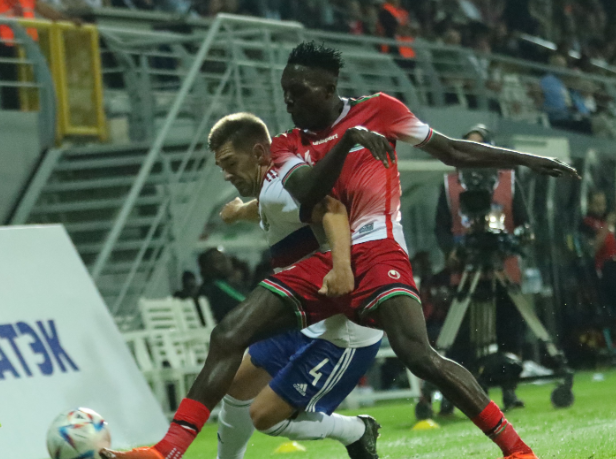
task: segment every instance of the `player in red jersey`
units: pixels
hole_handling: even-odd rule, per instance
[[[303,327],[337,313],[343,313],[357,322],[374,325],[386,331],[397,355],[417,375],[432,382],[500,447],[507,458],[528,459],[537,457],[520,438],[495,404],[491,402],[467,370],[438,354],[429,344],[422,312],[399,227],[399,205],[400,187],[393,146],[396,140],[409,141],[452,166],[497,167],[527,166],[541,173],[576,176],[575,170],[555,160],[448,138],[433,131],[419,121],[400,103],[383,95],[346,102],[338,96],[336,86],[341,62],[339,52],[304,42],[292,52],[282,80],[286,104],[298,129],[275,139],[271,147],[274,160],[285,175],[287,189],[307,210],[332,191],[349,209],[354,244],[352,262],[356,279],[356,291],[347,298],[329,301],[319,298],[317,291],[332,262],[327,254],[317,254],[268,279],[222,321],[212,333],[209,354],[203,369],[176,413],[167,435],[154,447],[124,453],[101,451],[103,457],[113,459],[180,459],[209,416],[210,412],[226,393],[240,364],[245,349],[254,342],[295,327]],[[263,157],[270,153],[269,141],[252,132],[239,132],[229,140],[236,151],[235,160],[225,169],[227,180],[250,190],[258,184],[245,166],[251,155],[241,154],[258,150]]]
[[[297,127],[274,139],[271,147],[273,160],[289,192],[303,205],[308,207],[332,191],[348,208],[353,240],[352,262],[356,277],[356,287],[350,301],[350,317],[364,324],[375,325],[387,332],[394,351],[415,374],[436,384],[444,394],[453,394],[455,404],[498,444],[507,458],[536,458],[535,454],[520,438],[495,404],[491,402],[471,375],[463,368],[440,356],[429,346],[420,304],[417,297],[400,224],[400,185],[394,148],[397,140],[408,142],[450,165],[483,167],[524,165],[544,174],[578,176],[573,168],[554,160],[445,137],[417,119],[403,103],[382,93],[356,99],[339,98],[336,90],[337,78],[341,63],[339,52],[305,42],[292,51],[281,82],[288,111]],[[269,279],[273,287],[278,283],[307,306],[316,299],[304,280],[312,274],[319,275],[323,270],[315,257],[297,265],[295,273],[282,273]]]

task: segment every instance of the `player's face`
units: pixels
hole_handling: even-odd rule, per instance
[[[327,128],[332,121],[332,104],[335,93],[335,79],[317,70],[298,65],[292,65],[285,68],[281,80],[285,103],[295,125],[300,128],[314,131]]]
[[[251,151],[245,152],[234,148],[233,143],[229,141],[220,148],[216,153],[216,163],[223,171],[225,180],[230,182],[238,191],[242,197],[254,197],[258,194],[259,178],[259,166],[257,157]]]
[[[466,140],[467,140],[480,143],[484,143],[484,138],[477,132],[473,132],[466,136]]]
[[[592,196],[588,206],[588,209],[592,214],[597,215],[605,215],[607,208],[607,202],[606,197],[604,193],[597,193]]]

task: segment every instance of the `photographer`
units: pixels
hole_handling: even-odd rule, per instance
[[[461,212],[460,195],[466,190],[465,183],[478,183],[492,191],[492,201],[490,219],[500,223],[507,234],[513,234],[515,228],[528,224],[529,218],[522,195],[515,180],[515,170],[482,169],[468,170],[457,171],[446,176],[438,201],[435,230],[438,243],[447,260],[447,267],[451,273],[450,287],[455,290],[460,282],[461,276],[466,262],[456,247],[461,243],[468,231],[470,223],[467,217]],[[496,335],[499,353],[521,354],[523,326],[524,322],[504,288],[496,281],[495,301],[496,305]],[[475,350],[471,344],[468,314],[459,331],[458,337],[447,356],[466,366],[472,367],[475,359]],[[525,406],[523,402],[517,398],[515,391],[517,384],[517,378],[502,385],[504,409],[508,409]],[[477,125],[467,132],[463,139],[484,143],[492,144],[491,132],[483,125]],[[513,282],[519,285],[521,281],[521,273],[518,257],[510,256],[504,262],[504,271]],[[476,295],[491,295],[492,280],[485,277],[478,284]],[[447,414],[454,408],[445,402],[441,407],[441,414]]]

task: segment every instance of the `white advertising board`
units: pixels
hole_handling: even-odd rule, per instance
[[[109,422],[113,447],[122,449],[156,442],[164,435],[168,424],[159,406],[135,364],[111,316],[63,227],[55,226],[0,227],[0,457],[10,459],[42,459],[48,457],[44,439],[49,424],[60,412],[81,406],[95,409]]]

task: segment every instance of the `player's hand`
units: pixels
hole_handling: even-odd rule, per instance
[[[556,158],[543,157],[539,156],[529,156],[525,165],[534,171],[543,175],[549,175],[555,177],[571,177],[579,179],[581,178],[576,169],[563,162]]]
[[[353,272],[349,265],[349,267],[342,269],[331,269],[323,279],[323,284],[318,293],[329,297],[339,297],[351,293],[354,289],[355,280]]]
[[[351,148],[358,144],[364,147],[370,151],[374,158],[382,162],[385,167],[389,168],[390,160],[393,165],[396,161],[394,149],[385,136],[367,129],[358,125],[357,127],[350,128],[345,132],[344,137],[345,141],[349,142]]]
[[[234,200],[224,205],[220,213],[221,219],[227,224],[231,224],[236,222],[240,219],[241,209],[244,205],[243,201],[237,196]]]

